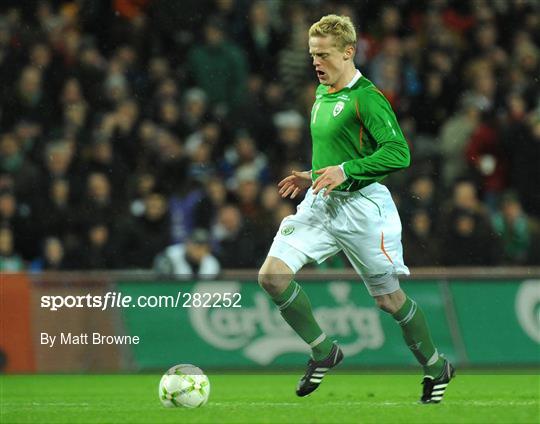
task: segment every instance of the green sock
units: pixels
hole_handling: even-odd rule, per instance
[[[439,356],[438,352],[433,343],[423,311],[417,305],[414,301],[407,297],[406,301],[400,309],[393,315],[394,319],[398,322],[402,329],[404,339],[407,345],[418,361],[423,367],[425,375],[429,375],[435,378],[439,376],[443,370],[444,360]]]
[[[312,355],[315,360],[321,360],[328,356],[333,346],[332,342],[328,339],[314,318],[310,302],[308,296],[298,283],[293,280],[285,290],[284,292],[277,296],[273,297],[273,300],[280,310],[281,314],[285,320],[304,341],[309,344],[312,349]]]

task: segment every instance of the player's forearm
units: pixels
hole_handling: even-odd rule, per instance
[[[410,165],[410,153],[407,145],[393,142],[388,142],[381,146],[382,147],[371,155],[364,158],[348,161],[343,164],[343,168],[347,178],[351,178],[355,180],[370,179],[383,176],[395,171],[406,168]]]

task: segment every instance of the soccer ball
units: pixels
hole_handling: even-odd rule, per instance
[[[210,391],[210,386],[209,379],[200,368],[190,364],[180,364],[169,369],[162,377],[160,381],[158,394],[161,402],[165,407],[179,407],[196,408],[204,405],[207,403]]]

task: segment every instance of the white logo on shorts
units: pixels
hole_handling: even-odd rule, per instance
[[[290,225],[286,225],[288,226],[283,227],[281,231],[281,234],[285,236],[292,234],[294,230],[294,226]]]
[[[343,101],[338,101],[333,110],[333,116],[335,117],[340,113],[341,113],[344,108],[345,105]]]

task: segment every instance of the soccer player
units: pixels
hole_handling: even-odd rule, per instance
[[[390,173],[408,167],[410,162],[409,148],[387,99],[353,64],[357,36],[351,20],[346,16],[327,15],[309,29],[309,50],[319,82],[310,119],[313,148],[312,171],[294,171],[278,184],[281,196],[294,198],[303,191],[308,189],[295,214],[283,220],[259,274],[259,282],[278,307],[284,319],[313,350],[305,374],[299,382],[296,392],[298,396],[306,396],[318,388],[326,372],[342,362],[343,354],[339,346],[329,340],[314,318],[308,296],[293,277],[307,263],[314,261],[320,262],[341,251],[345,253],[379,308],[392,315],[402,330],[405,342],[423,368],[424,373],[422,403],[439,403],[454,372],[453,366],[439,354],[433,343],[422,308],[400,288],[398,276],[410,274],[402,259],[401,221],[388,189],[379,182]]]

